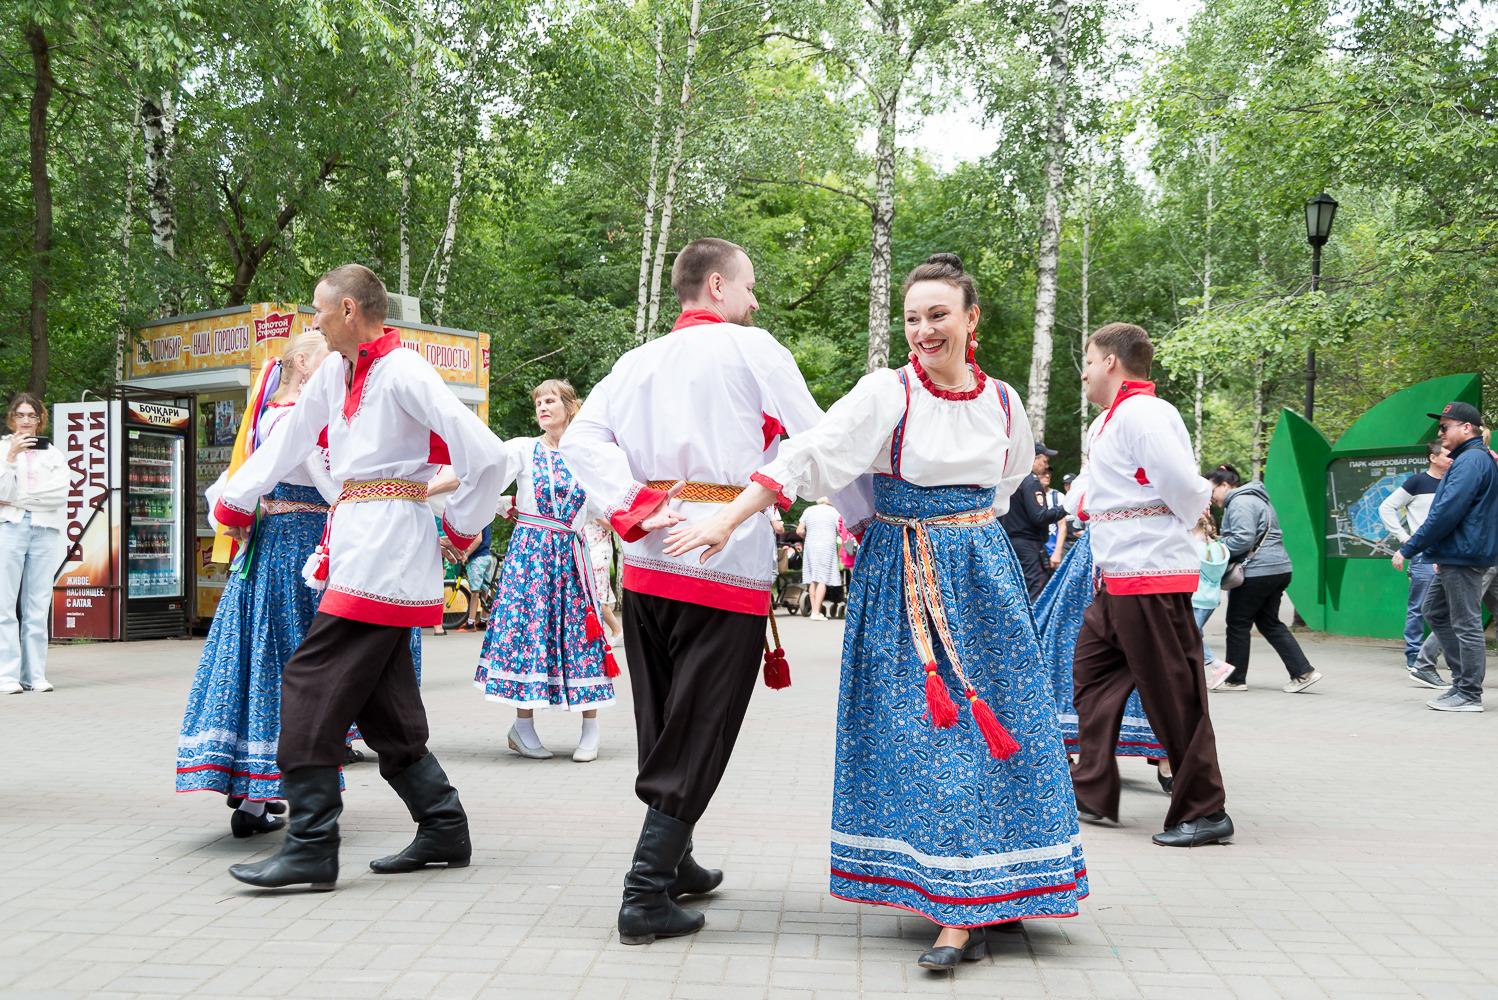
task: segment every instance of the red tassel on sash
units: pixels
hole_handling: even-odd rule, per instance
[[[606,676],[610,678],[615,678],[621,675],[621,671],[613,654],[611,646],[605,642],[604,651],[604,671]]]
[[[788,662],[785,657],[783,648],[778,647],[765,653],[764,680],[767,687],[778,690],[789,687],[791,683],[789,672]]]
[[[329,558],[326,550],[319,550],[317,560],[313,575],[316,580],[325,580],[328,578],[329,566]]]
[[[937,672],[935,661],[926,664],[926,696],[928,711],[934,728],[948,728],[957,721],[957,709],[950,696],[946,685]]]
[[[586,608],[585,623],[587,641],[592,642],[602,640],[604,633],[596,613],[591,605]]]
[[[994,758],[1001,761],[1006,760],[1020,750],[1020,746],[998,721],[994,713],[982,698],[978,697],[976,691],[969,691],[968,695],[975,720],[988,745],[990,752]]]

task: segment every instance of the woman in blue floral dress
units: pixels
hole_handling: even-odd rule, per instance
[[[308,631],[320,595],[303,584],[302,568],[320,539],[331,503],[339,494],[328,473],[325,453],[319,448],[305,464],[263,498],[251,540],[234,558],[204,646],[184,715],[177,754],[176,791],[206,790],[225,794],[234,808],[230,828],[237,838],[282,828],[285,822],[268,812],[285,810],[272,803],[282,797],[280,774],[275,761],[279,738],[281,669]],[[305,333],[292,338],[258,384],[235,447],[242,459],[268,439],[296,402],[300,388],[327,355],[326,341],[319,333]],[[210,510],[222,482],[209,489]]]
[[[976,290],[955,256],[940,253],[908,275],[903,290],[910,365],[870,373],[811,430],[782,443],[776,460],[752,476],[753,484],[716,517],[674,530],[668,556],[706,545],[705,563],[740,522],[779,497],[816,497],[842,490],[837,505],[862,540],[849,592],[841,679],[831,838],[831,893],[843,899],[910,909],[942,925],[934,945],[918,959],[922,968],[948,969],[986,955],[989,926],[1029,918],[1074,916],[1087,888],[1074,796],[1022,571],[997,517],[1032,464],[1033,444],[1028,420],[1012,389],[984,374],[970,358],[979,314]],[[873,471],[870,510],[855,510],[857,479]]]
[[[562,435],[581,404],[569,382],[549,379],[532,390],[537,420],[544,434],[538,438],[519,438],[506,443],[527,457],[516,482],[516,500],[509,514],[516,522],[502,569],[474,683],[489,700],[516,707],[517,718],[506,737],[510,748],[527,759],[551,758],[534,728],[535,708],[582,713],[582,733],[571,757],[580,763],[597,759],[600,740],[596,711],[615,702],[612,678],[619,673],[598,617],[598,604],[584,530],[586,522],[603,514],[589,506],[585,492],[570,473],[557,450]]]

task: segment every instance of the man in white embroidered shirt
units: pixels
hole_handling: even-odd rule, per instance
[[[216,518],[242,543],[259,501],[287,470],[301,463],[321,439],[327,443],[332,477],[343,489],[321,547],[303,578],[326,589],[313,624],[282,670],[280,739],[276,757],[289,805],[287,837],[280,852],[269,860],[230,867],[235,879],[265,888],[310,883],[314,889],[332,889],[337,877],[344,735],[355,720],[366,742],[378,751],[381,774],[400,795],[419,827],[415,839],[403,852],[369,863],[377,873],[410,872],[432,864],[467,866],[471,850],[466,814],[443,769],[426,747],[428,728],[409,648],[411,628],[441,623],[442,565],[425,485],[442,465],[451,465],[461,483],[445,505],[442,530],[462,550],[493,518],[500,491],[516,474],[510,458],[487,427],[455,397],[424,358],[401,345],[398,331],[383,326],[388,301],[384,285],[370,269],[352,263],[324,274],[313,292],[317,326],[343,360],[324,363],[304,387],[299,401],[279,431],[229,479],[216,505]]]
[[[667,555],[664,529],[682,520],[701,520],[735,497],[778,447],[778,435],[808,430],[822,417],[790,353],[768,333],[751,325],[756,304],[753,266],[741,247],[710,237],[686,245],[672,267],[672,288],[684,309],[671,332],[625,354],[592,391],[561,442],[564,461],[591,496],[608,507],[611,524],[623,539],[623,621],[639,748],[638,796],[648,807],[618,918],[621,943],[640,944],[701,929],[703,914],[676,906],[671,897],[709,892],[721,882],[721,871],[703,869],[691,855],[691,834],[723,775],[757,679],[776,568],[770,519],[754,516],[737,528],[724,549],[703,567],[697,554]]]
[[[1189,436],[1176,408],[1156,397],[1149,376],[1154,350],[1144,329],[1119,322],[1097,330],[1087,344],[1083,377],[1088,400],[1107,409],[1092,442],[1088,463],[1065,498],[1066,508],[1089,523],[1094,559],[1104,583],[1084,615],[1074,654],[1074,700],[1079,720],[1079,761],[1073,776],[1079,814],[1085,821],[1117,820],[1120,782],[1114,750],[1126,701],[1136,687],[1151,725],[1167,751],[1174,777],[1164,831],[1153,838],[1158,845],[1188,847],[1232,838],[1208,705],[1201,636],[1192,612],[1191,598],[1198,585],[1199,558],[1191,530],[1208,506],[1211,488],[1195,467]]]

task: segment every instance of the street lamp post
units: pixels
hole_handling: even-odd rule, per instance
[[[1318,291],[1322,248],[1329,238],[1338,203],[1327,194],[1323,192],[1305,205],[1307,239],[1313,249],[1312,268],[1312,291]],[[1307,349],[1305,377],[1306,384],[1305,393],[1304,416],[1308,423],[1314,422],[1314,387],[1316,375],[1314,347]]]

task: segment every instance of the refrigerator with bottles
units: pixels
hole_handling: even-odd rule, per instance
[[[190,564],[187,541],[192,535],[188,508],[193,498],[187,484],[192,408],[127,398],[120,409],[124,422],[124,499],[126,639],[156,638],[187,634],[189,622]]]

